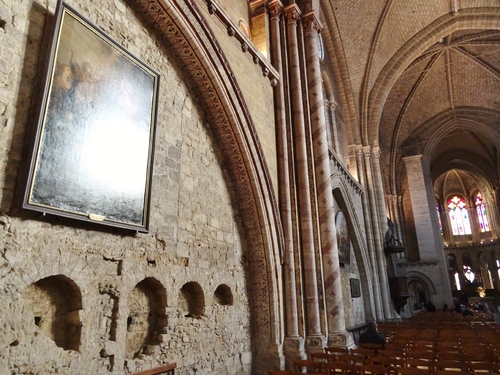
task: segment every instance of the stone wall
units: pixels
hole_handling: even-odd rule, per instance
[[[138,234],[100,228],[64,219],[20,211],[14,198],[23,189],[17,183],[30,110],[35,104],[35,86],[42,74],[44,41],[48,38],[56,1],[0,1],[0,124],[0,186],[2,194],[0,224],[0,315],[0,374],[52,373],[83,374],[119,374],[141,370],[166,362],[178,362],[177,374],[249,374],[251,362],[250,316],[243,258],[245,250],[240,216],[222,158],[195,99],[171,53],[127,4],[117,0],[110,2],[67,1],[70,5],[161,75],[149,234]]]

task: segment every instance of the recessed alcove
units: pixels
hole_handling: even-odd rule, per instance
[[[184,316],[198,319],[202,317],[204,313],[205,305],[205,300],[203,291],[201,287],[198,283],[194,282],[189,282],[184,284],[180,291],[179,302],[179,308],[184,312]]]
[[[77,285],[70,279],[62,275],[55,275],[40,280],[30,285],[23,293],[23,297],[24,303],[33,314],[33,323],[37,326],[40,333],[54,341],[57,346],[67,350],[73,350],[78,351],[81,343],[81,324],[79,312],[82,308],[82,300],[81,293]]]
[[[223,305],[233,305],[233,297],[232,292],[229,286],[225,284],[220,284],[217,288],[214,293],[214,301],[216,304]]]
[[[126,358],[134,358],[145,353],[148,346],[160,344],[159,335],[162,334],[167,323],[165,312],[166,302],[166,291],[162,284],[157,280],[153,278],[147,278],[137,284],[128,296],[128,302],[129,314],[126,321],[127,326],[126,343]]]

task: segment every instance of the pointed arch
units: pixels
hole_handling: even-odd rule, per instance
[[[280,275],[281,252],[283,240],[276,199],[260,142],[250,114],[230,66],[209,26],[194,2],[166,0],[132,0],[140,11],[173,51],[187,71],[190,82],[198,91],[213,133],[226,163],[244,221],[244,227],[249,250],[246,269],[251,283],[250,292],[251,321],[254,374],[268,373],[266,366],[279,366],[279,357],[282,333],[281,310],[281,287],[278,282]]]

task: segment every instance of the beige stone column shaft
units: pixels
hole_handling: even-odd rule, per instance
[[[294,248],[292,228],[292,221],[290,187],[288,137],[289,137],[286,120],[285,98],[283,82],[284,79],[282,65],[283,61],[281,53],[281,44],[280,21],[283,10],[283,6],[280,1],[276,0],[269,3],[270,20],[271,54],[272,63],[274,67],[278,72],[281,79],[274,90],[275,104],[275,117],[277,133],[278,172],[279,184],[279,204],[284,236],[285,252],[284,276],[285,282],[285,302],[286,336],[293,337],[299,337],[298,329],[297,294],[295,276]]]
[[[308,161],[306,145],[306,135],[301,80],[297,27],[300,11],[297,5],[293,3],[285,8],[288,54],[288,60],[290,99],[292,114],[293,133],[296,171],[298,188],[298,211],[300,227],[300,238],[303,266],[306,319],[306,331],[307,337],[320,337],[321,333],[319,313],[319,305],[316,264],[315,256],[311,201],[309,196],[310,192],[310,187]]]
[[[368,193],[370,215],[373,223],[373,227],[374,248],[371,250],[375,252],[375,257],[376,261],[375,266],[379,276],[381,302],[384,315],[382,320],[389,320],[393,318],[392,308],[390,306],[390,300],[388,284],[388,278],[384,251],[383,246],[383,236],[386,226],[386,219],[383,215],[383,226],[381,222],[381,216],[379,212],[379,204],[377,184],[382,184],[380,172],[376,175],[374,155],[370,146],[365,146],[363,150],[365,159],[365,167],[367,183],[366,193]],[[376,182],[379,177],[380,181]]]
[[[372,163],[374,179],[374,188],[379,216],[379,220],[382,231],[381,232],[381,246],[379,250],[379,256],[381,272],[384,277],[381,276],[381,280],[383,292],[383,299],[385,303],[384,311],[388,311],[389,315],[386,316],[387,319],[391,319],[399,318],[392,304],[392,298],[391,300],[387,268],[387,258],[384,249],[384,235],[387,229],[387,214],[385,200],[382,174],[380,164],[380,156],[381,152],[379,147],[375,147],[372,154],[373,156]]]
[[[435,211],[435,202],[431,176],[428,162],[423,163],[422,155],[415,155],[402,158],[406,167],[407,177],[410,182],[409,187],[410,197],[413,213],[419,253],[421,261],[429,260],[436,261],[438,265],[434,270],[430,270],[428,275],[435,285],[437,293],[432,301],[437,305],[449,304],[451,297],[451,288],[447,270],[447,264],[444,253],[442,239],[438,229],[437,218]]]
[[[337,244],[333,195],[330,177],[329,153],[325,122],[325,112],[319,55],[319,40],[320,23],[313,12],[309,12],[303,16],[307,77],[311,123],[312,143],[314,159],[314,170],[317,183],[317,200],[319,216],[321,247],[327,315],[328,331],[328,345],[352,346],[353,341],[350,335],[346,332],[340,268]]]
[[[364,188],[364,193],[362,194],[363,216],[365,222],[367,245],[370,257],[370,267],[369,267],[371,279],[369,282],[373,287],[374,305],[374,319],[379,320],[383,318],[383,313],[381,300],[379,276],[376,267],[376,261],[374,248],[375,248],[373,237],[372,222],[370,218],[369,201],[367,195],[367,186],[364,161],[363,156],[363,146],[359,145],[355,150],[357,170],[358,179],[360,183]]]
[[[337,108],[337,104],[334,100],[330,100],[329,103],[328,107],[329,115],[331,120],[331,124],[330,129],[331,129],[332,139],[330,144],[334,149],[335,153],[340,157],[340,149],[339,142],[338,127],[336,115]]]

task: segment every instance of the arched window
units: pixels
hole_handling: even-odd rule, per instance
[[[480,228],[481,232],[486,232],[490,230],[485,206],[480,192],[478,192],[475,199],[476,211],[477,211]]]
[[[471,235],[471,228],[467,210],[466,205],[462,198],[455,196],[448,201],[449,215],[452,228],[453,235]]]
[[[437,204],[436,206],[436,210],[438,221],[439,226],[440,234],[443,235],[443,230],[441,218],[439,206]]]

